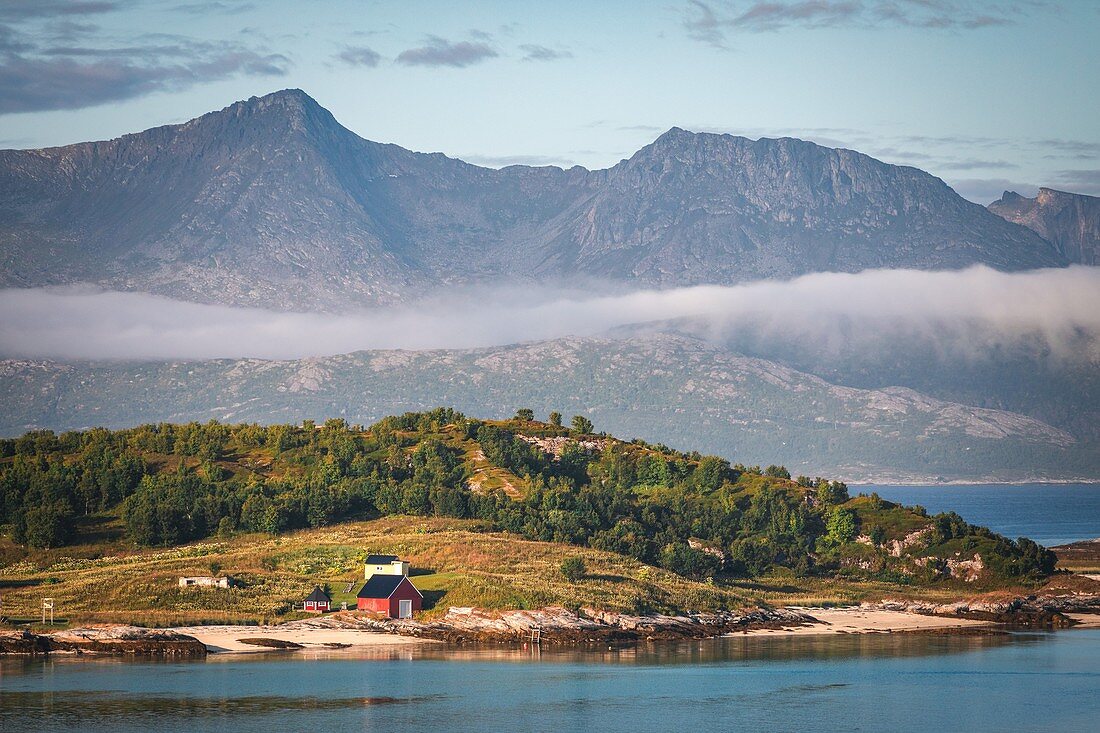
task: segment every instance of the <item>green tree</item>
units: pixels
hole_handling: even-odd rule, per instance
[[[869,531],[869,536],[872,542],[876,546],[880,546],[884,544],[886,540],[886,533],[884,528],[880,525],[876,525]]]
[[[576,433],[584,435],[588,435],[593,433],[594,429],[593,423],[586,417],[579,415],[574,415],[571,422],[572,430]]]
[[[832,506],[842,504],[849,500],[848,486],[840,481],[830,481],[823,479],[818,482],[816,490],[817,499],[826,505]]]
[[[834,544],[845,544],[855,539],[857,530],[856,518],[854,513],[846,509],[835,507],[829,512],[826,525],[827,533],[827,539]]]
[[[791,476],[788,470],[784,466],[778,465],[769,465],[764,472],[766,476],[784,479],[790,480]]]
[[[534,421],[534,411],[529,408],[521,408],[516,411],[514,419],[524,421]]]
[[[63,545],[70,539],[73,529],[73,512],[67,501],[59,499],[28,508],[24,513],[24,526],[23,535],[30,547],[49,548]]]
[[[561,427],[562,423],[562,413],[555,411],[550,412],[548,417],[550,424],[557,427]]]

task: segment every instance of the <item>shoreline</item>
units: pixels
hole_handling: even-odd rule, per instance
[[[555,608],[535,612],[505,612],[496,618],[513,621],[506,633],[498,627],[496,634],[470,629],[461,634],[436,635],[424,624],[387,625],[385,621],[335,615],[271,626],[186,626],[163,629],[147,629],[119,625],[67,630],[43,636],[20,631],[0,632],[0,656],[51,654],[83,656],[182,657],[228,656],[242,654],[305,652],[377,651],[389,652],[426,646],[459,647],[525,646],[532,641],[527,629],[514,625],[516,618],[530,619],[548,611],[553,619],[560,619]],[[690,617],[634,617],[604,614],[599,628],[587,620],[584,627],[543,631],[542,646],[549,648],[581,648],[592,645],[656,643],[741,637],[772,638],[848,635],[899,635],[910,634],[975,635],[1004,633],[1036,627],[1017,626],[994,619],[930,613],[876,605],[835,608],[785,607],[764,618],[747,616],[738,624],[713,623],[705,625]],[[1100,610],[1089,613],[1078,609],[1064,612],[1069,624],[1044,628],[1063,630],[1100,628]]]
[[[829,608],[787,607],[782,610],[802,615],[803,619],[758,626],[702,637],[676,637],[616,639],[616,643],[635,643],[728,638],[738,637],[777,638],[797,636],[880,635],[919,633],[953,635],[961,633],[1003,632],[1009,629],[1005,624],[989,620],[931,615],[899,610],[861,607]],[[172,632],[193,636],[206,645],[210,654],[252,654],[287,650],[239,642],[241,638],[261,638],[301,645],[288,651],[338,651],[342,649],[400,647],[435,645],[459,646],[438,639],[374,630],[306,628],[212,626],[208,627],[177,627]],[[1100,614],[1066,613],[1075,623],[1070,628],[1100,628]],[[516,635],[511,645],[528,644],[523,637]],[[555,647],[578,646],[574,644],[551,643]],[[498,641],[484,644],[498,646],[506,642]],[[588,642],[603,644],[607,639]]]
[[[341,649],[369,647],[402,647],[444,643],[433,639],[408,636],[383,631],[352,629],[287,628],[277,626],[209,626],[175,627],[171,631],[196,638],[207,647],[208,654],[246,654],[282,651],[318,650],[336,651]],[[239,641],[242,639],[262,640],[288,642],[301,646],[281,649],[274,646],[265,646]]]
[[[846,482],[849,487],[946,487],[957,486],[961,487],[984,486],[1007,486],[1016,487],[1029,485],[1052,486],[1077,485],[1094,486],[1100,486],[1100,480],[1093,478],[1088,479],[1024,479],[1002,480],[977,480],[963,479],[940,481],[930,480],[926,481],[914,480],[851,480]]]

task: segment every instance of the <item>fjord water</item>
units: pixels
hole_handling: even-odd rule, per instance
[[[1018,484],[906,486],[870,485],[854,487],[850,491],[866,493],[877,492],[882,498],[909,506],[923,505],[932,514],[947,511],[955,511],[971,524],[985,526],[1012,539],[1024,536],[1048,546],[1089,539],[1100,538],[1100,483],[1085,484]]]
[[[408,731],[478,731],[502,728],[525,731],[665,731],[669,729],[795,731],[827,729],[911,733],[1019,731],[1094,732],[1100,717],[1100,629],[974,637],[903,635],[732,638],[585,651],[467,650],[432,646],[414,649],[212,656],[204,661],[166,663],[63,658],[0,660],[0,731],[214,731],[397,729]],[[1100,536],[1100,485],[857,487],[853,491],[876,491],[886,499],[925,506],[930,512],[953,511],[1011,537],[1026,535],[1047,545]]]
[[[311,655],[271,653],[175,663],[8,659],[0,662],[0,726],[1,730],[160,731],[384,730],[423,731],[667,731],[670,726],[690,730],[783,731],[832,730],[918,733],[1006,731],[1094,732],[1100,716],[1100,629],[978,637],[866,636],[735,638],[598,651],[456,650],[432,648],[357,656],[345,654]]]

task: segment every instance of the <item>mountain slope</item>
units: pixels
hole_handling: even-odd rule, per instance
[[[571,218],[546,249],[575,269],[617,279],[637,279],[650,284],[679,285],[789,276],[820,271],[853,271],[883,267],[930,269],[958,268],[980,263],[1007,270],[1060,264],[1061,260],[1043,244],[1016,228],[999,223],[933,176],[914,168],[889,165],[854,151],[828,148],[792,138],[751,140],[730,135],[698,134],[674,128],[629,159],[606,171],[606,182]]]
[[[109,141],[38,150],[0,152],[0,286],[30,286],[84,281],[205,301],[316,310],[399,300],[447,282],[593,277],[663,286],[729,282],[826,270],[854,271],[871,267],[953,268],[982,262],[1004,270],[1063,265],[1067,259],[1038,235],[959,197],[940,180],[913,168],[890,166],[863,155],[792,139],[758,140],[672,130],[630,158],[607,170],[514,167],[495,170],[362,139],[346,129],[304,92],[289,90],[237,103],[180,125],[165,126]]]
[[[9,399],[0,433],[13,435],[35,426],[65,429],[94,425],[123,426],[162,420],[295,421],[337,415],[354,422],[368,423],[386,414],[445,405],[500,418],[525,405],[542,414],[552,410],[590,415],[600,429],[720,454],[745,463],[784,463],[794,472],[825,471],[849,479],[1021,479],[1027,477],[1066,478],[1100,474],[1096,448],[1031,417],[938,400],[902,387],[870,390],[842,387],[774,363],[713,350],[696,341],[668,336],[627,339],[570,339],[480,350],[421,352],[380,351],[285,362],[252,360],[169,363],[56,364],[45,362],[0,362],[0,389]]]
[[[1100,197],[1069,193],[1041,187],[1036,198],[1028,198],[1007,190],[1001,199],[990,204],[989,210],[1011,222],[1028,227],[1052,244],[1069,262],[1090,265],[1100,264]]]

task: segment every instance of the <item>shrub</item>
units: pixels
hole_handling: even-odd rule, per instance
[[[572,582],[579,580],[585,576],[586,572],[586,566],[582,558],[573,556],[568,558],[563,561],[560,567],[561,572],[566,579]]]

